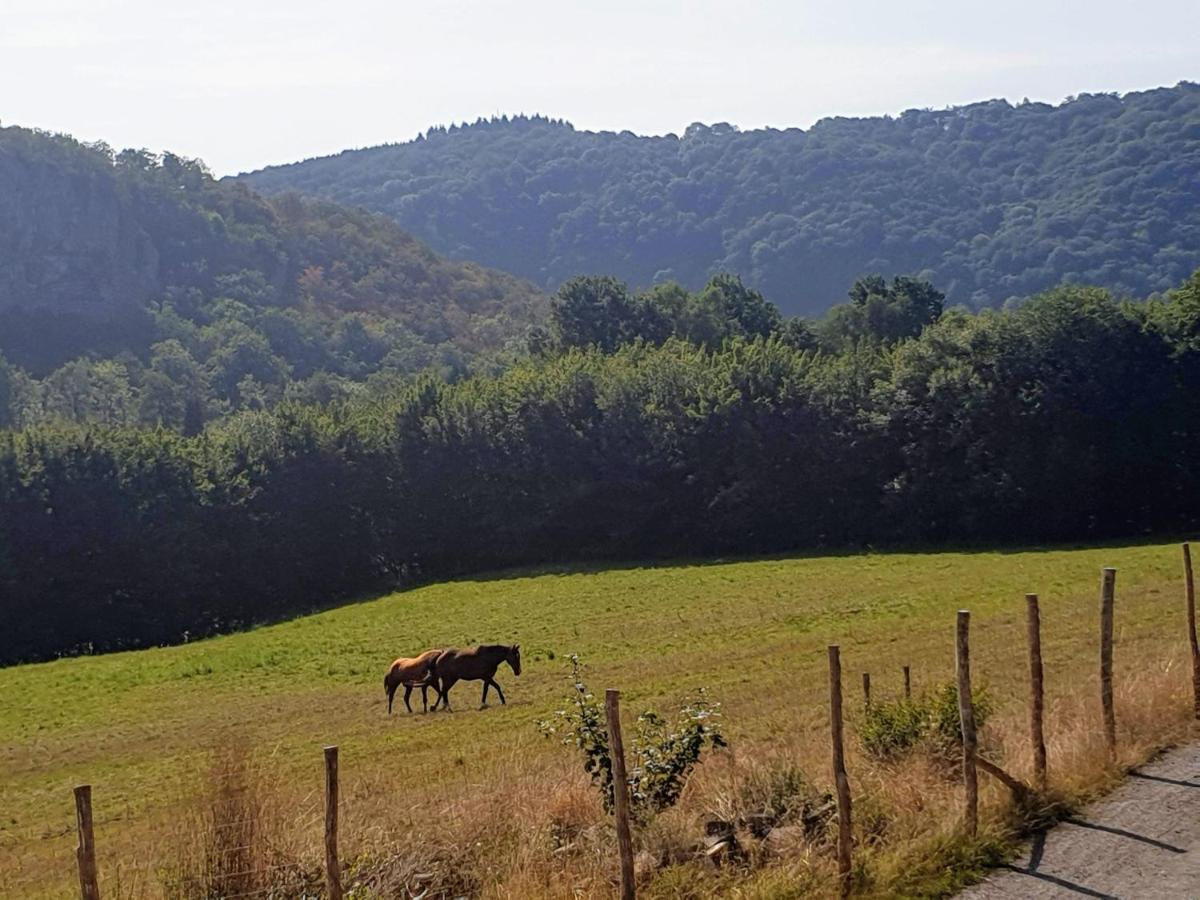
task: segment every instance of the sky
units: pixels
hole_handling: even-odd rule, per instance
[[[1200,79],[1194,36],[1200,31],[1200,0],[1051,0],[998,2],[911,0],[722,0],[594,0],[423,0],[200,0],[0,0],[0,124],[36,127],[109,143],[200,157],[220,176],[357,147],[411,139],[430,126],[523,112],[568,119],[581,129],[680,134],[690,122],[728,122],[743,128],[807,126],[825,116],[895,114],[910,108],[936,108],[998,97],[1056,102],[1077,93],[1135,90]]]

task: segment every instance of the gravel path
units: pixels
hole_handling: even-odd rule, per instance
[[[959,896],[971,900],[1067,898],[1200,898],[1200,744],[1173,750],[1137,770],[1111,795],[1032,841],[1023,857]]]

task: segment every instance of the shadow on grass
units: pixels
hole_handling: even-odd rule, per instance
[[[1118,550],[1162,545],[1191,539],[1187,535],[1166,534],[1119,537],[1056,543],[1024,544],[1020,543],[866,544],[851,546],[828,546],[749,554],[718,556],[650,556],[640,559],[618,558],[588,558],[527,564],[508,568],[486,569],[403,586],[397,591],[405,592],[436,583],[484,583],[549,576],[568,576],[616,571],[653,570],[685,567],[704,568],[747,563],[759,563],[838,558],[866,557],[960,555],[1021,555],[1109,549]]]

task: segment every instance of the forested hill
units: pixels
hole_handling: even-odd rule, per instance
[[[389,214],[438,251],[523,275],[549,288],[580,272],[608,272],[640,286],[671,277],[695,289],[714,271],[736,271],[788,313],[818,314],[843,297],[845,286],[864,273],[923,274],[946,291],[948,304],[993,305],[1066,281],[1092,283],[1137,296],[1168,289],[1200,265],[1200,84],[1124,95],[1083,95],[1056,106],[995,100],[947,110],[909,110],[895,117],[823,120],[809,129],[740,131],[728,125],[691,125],[681,137],[586,132],[540,117],[481,121],[465,127],[436,128],[413,142],[354,151],[244,175],[245,181],[264,191],[298,190]]]
[[[527,326],[541,319],[548,301],[531,283],[472,264],[442,259],[385,217],[292,196],[264,199],[242,184],[216,181],[197,160],[82,144],[67,137],[12,127],[0,128],[0,355],[39,376],[77,357],[125,357],[124,370],[166,359],[157,374],[182,382],[174,387],[196,393],[196,379],[211,381],[218,403],[237,407],[244,378],[255,391],[277,389],[314,375],[360,379],[379,369],[411,371],[523,339]]]

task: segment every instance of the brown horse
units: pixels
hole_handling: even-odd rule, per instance
[[[519,645],[483,645],[469,649],[445,649],[436,660],[436,677],[440,683],[438,700],[434,703],[434,710],[444,703],[446,709],[450,709],[448,691],[458,680],[480,680],[484,681],[482,705],[486,706],[488,690],[494,687],[503,704],[507,705],[502,691],[494,676],[501,662],[508,662],[516,676],[521,675],[521,662]]]
[[[423,712],[428,712],[427,690],[432,684],[437,690],[437,680],[434,667],[441,650],[429,650],[414,658],[398,658],[391,664],[384,680],[384,684],[388,699],[388,713],[391,714],[395,692],[400,684],[405,685],[404,703],[410,714],[412,710],[409,700],[413,687],[420,686],[422,691]]]

